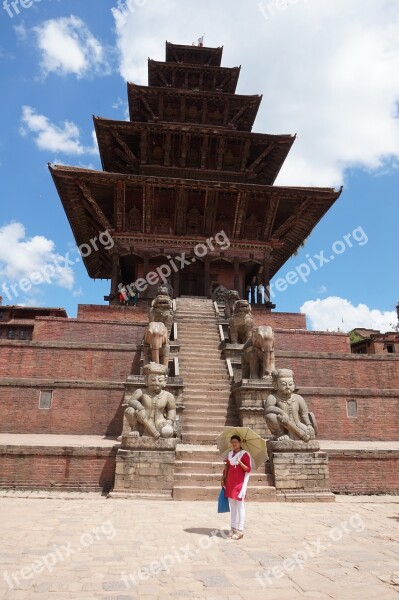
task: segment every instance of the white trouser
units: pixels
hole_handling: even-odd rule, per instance
[[[235,500],[229,498],[229,502],[231,515],[231,527],[240,531],[243,531],[244,527],[245,515],[245,511],[244,500]]]

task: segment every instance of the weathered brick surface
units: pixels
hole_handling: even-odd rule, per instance
[[[324,353],[350,353],[350,342],[349,338],[346,334],[322,332],[306,331],[299,329],[290,329],[274,328],[275,338],[275,347],[280,351],[294,351]]]
[[[253,306],[252,310],[255,326],[269,325],[274,328],[291,329],[307,329],[306,320],[306,315],[301,313],[268,312],[262,307]]]
[[[350,493],[369,494],[389,492],[399,492],[399,451],[341,451],[328,451],[329,457],[330,485],[333,492]]]
[[[15,487],[31,489],[68,489],[89,490],[104,489],[109,490],[113,485],[114,478],[116,449],[67,448],[39,447],[10,447],[0,446],[0,487]]]
[[[297,387],[331,387],[349,389],[354,388],[395,389],[399,389],[399,358],[348,354],[332,354],[312,352],[294,352],[276,351],[276,363],[278,368],[286,367],[294,370]]]
[[[77,315],[78,319],[101,320],[109,321],[138,322],[148,321],[148,315],[150,302],[144,300],[139,302],[138,307],[126,306],[91,305],[78,305],[78,310]]]
[[[130,372],[133,361],[137,352],[137,345],[101,345],[53,343],[24,343],[0,341],[0,377],[57,379],[114,381],[124,381]]]
[[[84,343],[133,344],[140,343],[144,334],[144,330],[147,325],[148,320],[133,324],[129,321],[95,321],[76,319],[37,318],[35,322],[32,341],[52,341]]]
[[[0,393],[2,402],[0,426],[0,431],[4,433],[34,433],[119,436],[121,432],[123,412],[121,406],[124,390],[123,385],[116,386],[109,383],[86,388],[71,381],[61,387],[53,382],[44,382],[40,385],[32,385],[26,388],[21,382],[17,382],[13,385],[0,385]],[[39,399],[40,389],[53,389],[52,409],[48,410],[39,409]]]

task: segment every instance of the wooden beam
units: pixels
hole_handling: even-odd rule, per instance
[[[154,206],[154,186],[147,183],[143,185],[143,229],[144,233],[152,233],[152,226]]]
[[[216,233],[215,230],[215,224],[218,205],[218,201],[219,193],[217,190],[207,190],[205,198],[204,219],[204,236],[210,236]]]
[[[79,180],[75,180],[76,184],[82,192],[85,203],[90,213],[105,230],[112,230],[113,228],[96,201],[91,194],[90,190],[83,181]]]
[[[246,139],[245,144],[244,143],[241,157],[240,170],[240,171],[245,172],[248,159],[250,155],[251,145],[251,139]]]
[[[219,141],[219,143],[217,153],[217,170],[222,170],[226,144],[226,140],[225,136],[222,136]]]
[[[277,194],[272,194],[269,199],[269,201],[265,216],[262,235],[262,239],[265,241],[269,240],[271,236],[280,200]]]
[[[156,121],[156,117],[151,108],[146,98],[144,93],[141,93],[140,96],[142,102],[145,108],[153,121]]]
[[[125,193],[126,189],[125,182],[121,181],[118,181],[114,189],[114,219],[115,227],[117,231],[121,231],[125,229]]]
[[[227,126],[230,127],[235,127],[237,123],[241,117],[246,111],[248,108],[248,103],[246,103],[235,115],[229,122]]]
[[[247,171],[248,175],[252,175],[255,174],[256,169],[270,153],[274,150],[276,144],[272,143],[258,156],[258,158],[248,167]]]
[[[237,196],[235,215],[233,230],[233,238],[239,239],[241,237],[242,229],[243,221],[244,223],[246,217],[248,206],[248,193],[244,192],[239,192]]]
[[[181,187],[182,188],[178,188],[176,203],[175,216],[175,235],[183,235],[185,228],[187,208],[187,193],[185,189]]]
[[[135,166],[137,166],[138,160],[134,153],[131,150],[127,144],[123,139],[119,133],[113,129],[110,129],[111,133],[114,138],[120,146],[122,149],[126,157],[126,163]]]
[[[181,153],[180,164],[181,162],[181,167],[186,167],[187,160],[187,156],[189,148],[191,137],[191,135],[187,133],[184,133],[182,138]]]
[[[164,158],[164,166],[169,168],[170,164],[170,160],[172,143],[172,134],[173,133],[169,132],[166,135],[165,145]]]
[[[313,203],[312,199],[307,199],[301,203],[286,221],[280,225],[277,229],[273,234],[272,239],[278,239],[284,236],[301,218],[304,212],[306,212]]]
[[[203,139],[203,142],[201,152],[201,170],[205,170],[205,169],[207,165],[208,152],[209,148],[209,136],[205,135]]]

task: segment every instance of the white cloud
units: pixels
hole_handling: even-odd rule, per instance
[[[190,44],[205,30],[205,45],[225,47],[223,64],[227,66],[243,65],[238,92],[247,94],[262,93],[264,97],[255,130],[273,133],[299,133],[292,152],[277,182],[289,185],[337,185],[343,183],[345,170],[355,167],[374,170],[393,168],[399,159],[399,124],[398,113],[399,89],[399,4],[396,0],[350,0],[289,0],[284,4],[266,0],[262,3],[257,0],[220,0],[213,2],[166,0],[140,3],[130,0],[133,11],[116,8],[112,9],[116,27],[117,43],[120,54],[120,73],[125,79],[143,84],[147,83],[147,56],[164,61],[164,40]]]
[[[75,123],[68,121],[63,122],[61,126],[51,123],[48,117],[40,114],[33,108],[25,105],[22,109],[22,121],[21,134],[25,135],[29,132],[35,135],[35,143],[40,150],[55,152],[59,152],[70,155],[98,154],[98,145],[93,131],[92,137],[93,141],[92,146],[87,147],[82,145],[80,138],[80,131]]]
[[[63,257],[56,252],[54,242],[42,236],[27,237],[25,228],[21,223],[13,222],[0,228],[0,278],[4,284],[8,286],[8,293],[20,302],[24,292],[19,286],[19,282],[24,278],[29,279],[32,284],[29,294],[34,297],[38,285],[48,283],[72,290],[74,283],[74,273]],[[10,301],[4,289],[0,287],[0,294],[4,296],[5,301]],[[12,284],[16,285],[18,296],[9,288]],[[42,275],[40,283],[38,274]]]
[[[99,40],[95,38],[82,20],[75,16],[70,16],[46,21],[34,29],[42,57],[41,64],[42,70],[45,75],[52,72],[61,75],[74,74],[79,78],[86,76],[109,74],[109,69],[104,50]]]
[[[379,330],[383,332],[392,331],[393,327],[397,324],[397,316],[396,311],[383,311],[376,309],[372,309],[363,303],[355,307],[349,300],[334,296],[319,300],[321,299],[307,301],[301,306],[300,310],[308,316],[312,329],[324,331],[327,330],[334,331],[338,330],[347,331],[360,327]]]
[[[17,39],[20,41],[25,41],[27,38],[27,31],[24,23],[22,22],[23,23],[17,25],[13,27],[16,34]]]

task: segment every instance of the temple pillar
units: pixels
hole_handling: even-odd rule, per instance
[[[205,256],[204,261],[204,291],[203,295],[207,298],[211,297],[210,296],[210,287],[211,283],[210,274],[210,258],[209,256]]]
[[[238,291],[240,295],[240,298],[242,295],[242,291],[240,288],[240,261],[239,257],[234,257],[234,290]]]
[[[265,253],[263,262],[263,266],[262,281],[265,291],[265,307],[269,309],[273,309],[277,306],[271,302],[270,291],[270,258],[272,253],[272,249],[268,249]]]
[[[120,269],[119,256],[117,252],[112,253],[112,264],[111,285],[110,294],[108,298],[110,305],[115,304],[119,302],[119,291],[118,287],[120,282]]]
[[[180,270],[178,270],[174,272],[173,280],[174,296],[176,298],[180,296]]]

